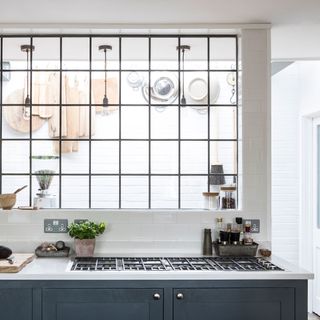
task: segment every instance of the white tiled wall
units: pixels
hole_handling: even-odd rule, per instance
[[[270,176],[270,91],[269,84],[270,80],[269,69],[270,65],[269,30],[261,29],[257,30],[242,30],[242,59],[243,81],[242,107],[243,115],[240,125],[243,129],[243,159],[239,159],[243,166],[243,174],[241,174],[241,181],[243,188],[242,202],[243,211],[235,213],[228,212],[216,213],[197,211],[171,211],[163,212],[154,210],[145,212],[124,211],[78,211],[68,212],[64,211],[40,212],[0,212],[0,243],[11,245],[16,250],[31,250],[43,240],[52,241],[59,239],[68,240],[67,236],[48,235],[43,233],[43,218],[48,217],[68,217],[71,221],[75,218],[88,218],[98,221],[108,221],[109,225],[106,233],[98,241],[97,251],[118,253],[147,252],[201,253],[202,229],[206,227],[214,227],[216,217],[221,216],[227,221],[231,221],[237,216],[248,218],[257,218],[261,220],[261,233],[254,238],[259,242],[270,242]]]

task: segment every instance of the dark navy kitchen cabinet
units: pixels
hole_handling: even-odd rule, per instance
[[[226,288],[218,288],[214,289],[174,289],[174,320],[197,320],[195,319],[208,320],[216,319],[223,320],[281,320],[291,320],[295,319],[295,311],[292,307],[294,303],[294,289],[290,288]]]
[[[43,320],[93,320],[97,319],[112,320],[163,320],[163,297],[162,290],[144,289],[45,289],[43,292]]]
[[[0,288],[0,319],[7,320],[33,320],[33,308],[32,289],[3,288]]]
[[[307,280],[29,280],[18,281],[0,280],[0,319],[9,320],[135,320],[257,320],[307,320]]]

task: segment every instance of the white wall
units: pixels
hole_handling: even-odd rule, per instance
[[[294,63],[272,77],[272,248],[274,253],[292,262],[298,263],[299,259],[299,207],[300,203],[299,199],[300,195],[299,174],[299,128],[300,90],[299,65]]]
[[[271,201],[270,130],[270,45],[269,30],[242,30],[242,68],[243,72],[242,101],[242,108],[243,114],[241,126],[243,127],[243,173],[241,177],[243,186],[243,211],[234,213],[221,212],[217,213],[193,211],[165,212],[150,211],[142,212],[119,211],[111,212],[80,211],[68,212],[62,211],[42,212],[24,212],[0,213],[0,239],[1,243],[10,245],[16,250],[30,251],[35,245],[44,240],[68,239],[66,235],[60,237],[56,235],[50,236],[43,233],[43,217],[52,217],[87,218],[95,220],[105,220],[109,222],[109,228],[98,244],[98,251],[124,253],[151,252],[201,253],[202,228],[207,227],[214,227],[216,216],[223,216],[226,221],[232,221],[237,215],[246,218],[257,218],[261,220],[261,233],[254,238],[259,242],[268,245],[270,238]]]

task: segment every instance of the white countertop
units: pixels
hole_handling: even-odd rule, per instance
[[[70,258],[37,258],[29,264],[22,270],[18,273],[0,273],[0,281],[3,280],[245,280],[243,279],[252,280],[290,280],[313,279],[314,275],[312,273],[291,264],[277,257],[273,256],[268,260],[286,271],[194,271],[99,271],[69,271],[72,263]],[[118,255],[111,255],[115,257],[125,256],[120,254]],[[138,256],[153,256],[152,255],[140,255]],[[157,255],[155,256],[169,256],[167,255]],[[107,255],[98,255],[101,256],[109,256]]]

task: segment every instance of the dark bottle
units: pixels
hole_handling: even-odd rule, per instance
[[[212,255],[212,242],[211,229],[204,229],[204,234],[203,251],[203,255]]]

